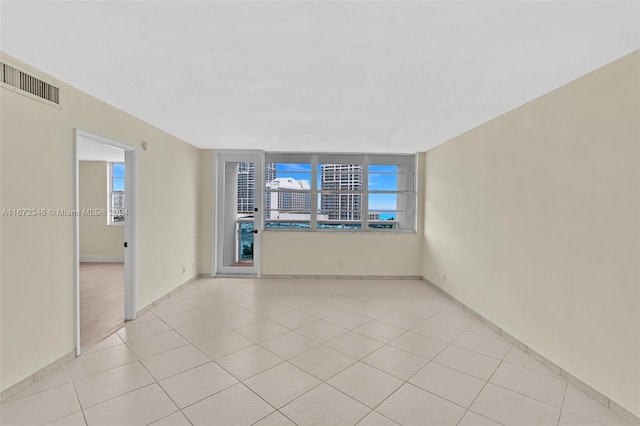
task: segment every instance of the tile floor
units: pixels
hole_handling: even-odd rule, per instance
[[[501,425],[626,425],[623,420],[518,349],[421,281],[201,279],[3,404],[0,419],[3,425],[249,425]]]

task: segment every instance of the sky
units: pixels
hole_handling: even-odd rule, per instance
[[[124,163],[113,163],[112,173],[113,185],[113,191],[125,191],[124,185],[125,187],[124,178],[125,174],[124,167],[125,167]]]
[[[369,165],[369,185],[368,187],[370,191],[395,191],[397,188],[397,166],[391,165]],[[288,177],[299,180],[307,180],[311,183],[311,164],[303,164],[278,163],[276,177]],[[381,194],[369,193],[369,211],[373,212],[381,210],[397,210],[396,194]],[[381,212],[381,219],[388,219],[395,216],[395,213],[387,212]],[[320,171],[320,165],[318,165],[318,189],[320,189],[321,182]]]

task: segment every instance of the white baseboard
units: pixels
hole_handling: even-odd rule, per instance
[[[137,310],[136,318],[142,315],[168,298],[174,295],[195,282],[199,277],[198,273],[195,275],[176,287],[172,290],[156,299],[141,309]]]
[[[262,274],[260,278],[269,279],[333,279],[340,280],[338,279],[349,280],[421,280],[422,276],[410,275],[402,275],[398,276],[394,275],[301,275],[279,274]],[[219,278],[219,275],[215,276]]]
[[[120,263],[124,262],[124,256],[105,256],[99,255],[95,256],[91,255],[87,256],[83,256],[81,255],[79,259],[81,263],[86,262],[92,262],[115,263]]]

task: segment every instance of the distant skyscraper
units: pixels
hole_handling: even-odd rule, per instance
[[[238,164],[237,187],[237,212],[245,214],[253,213],[254,209],[255,191],[255,163],[246,163],[242,162]]]
[[[323,193],[321,196],[321,213],[328,216],[329,220],[361,220],[362,198],[362,193],[347,193],[353,191],[361,192],[363,187],[362,177],[363,165],[331,164],[321,166],[321,191],[335,191],[336,193],[327,194]]]
[[[255,164],[242,162],[238,164],[237,199],[237,213],[242,214],[253,214],[255,210]],[[271,182],[276,176],[276,164],[265,164],[265,182]]]
[[[275,163],[267,163],[265,166],[265,182],[270,182],[276,179],[277,173],[277,164]]]

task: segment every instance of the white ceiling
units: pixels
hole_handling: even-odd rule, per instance
[[[202,148],[250,148],[271,151],[422,152],[614,60],[640,47],[639,1],[567,2],[546,1],[460,2],[194,2],[190,1],[116,2],[1,2],[0,49],[188,142]]]

